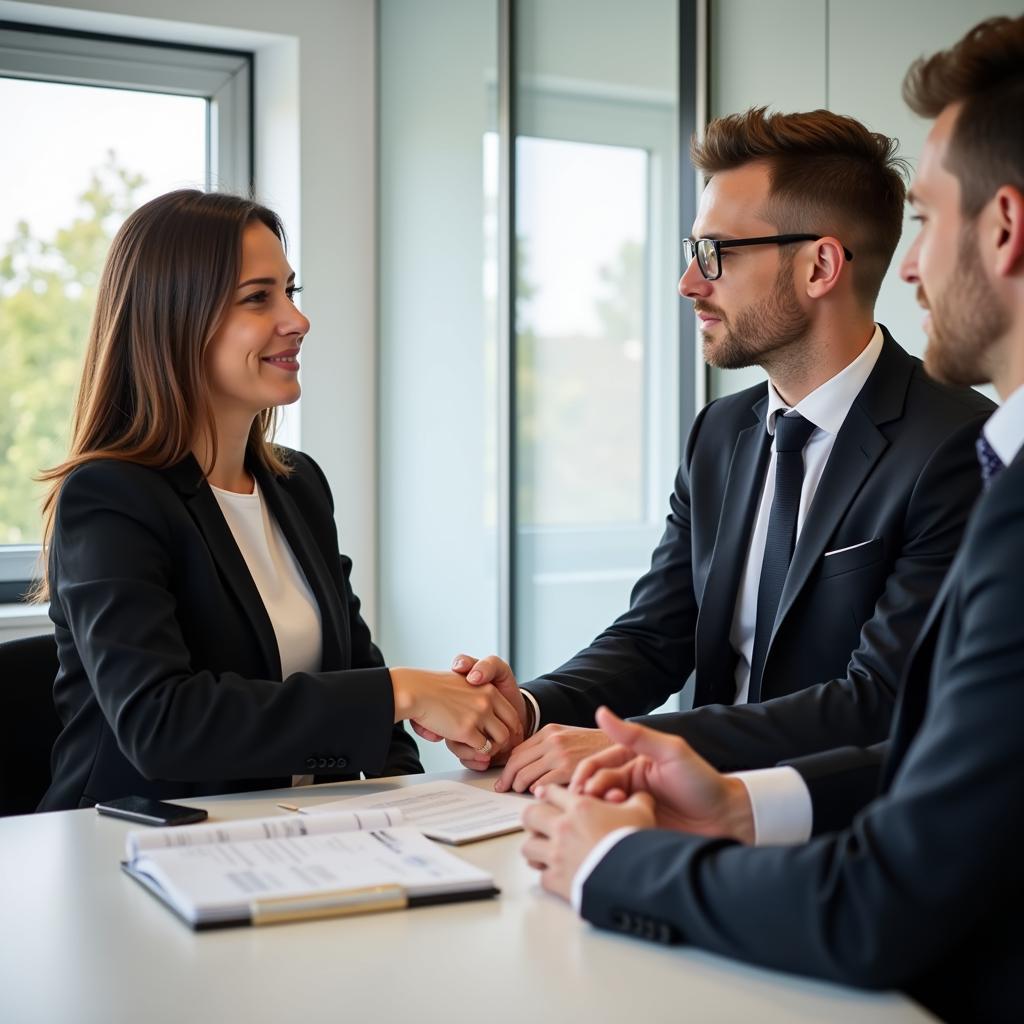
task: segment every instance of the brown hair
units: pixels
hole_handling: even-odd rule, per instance
[[[999,17],[980,22],[950,49],[913,63],[903,82],[903,98],[916,113],[933,119],[952,103],[962,103],[948,146],[946,166],[960,181],[962,213],[974,218],[999,187],[1009,184],[1024,192],[1024,132],[1021,127],[1021,112],[1024,107],[1024,15],[1016,18]]]
[[[898,141],[870,130],[853,118],[821,109],[803,113],[767,113],[765,106],[711,120],[702,139],[691,141],[691,163],[709,177],[759,160],[768,163],[771,181],[769,207],[763,214],[784,233],[797,232],[835,235],[855,256],[852,266],[854,291],[865,305],[873,305],[901,234],[906,190],[906,163],[896,155]]]
[[[125,221],[112,242],[101,277],[72,424],[72,438],[68,459],[41,474],[39,480],[52,484],[43,503],[44,554],[52,531],[57,498],[64,480],[77,466],[101,458],[128,461],[151,467],[166,468],[188,456],[198,428],[207,430],[216,460],[216,438],[206,370],[206,353],[236,288],[241,267],[242,235],[249,223],[262,222],[284,243],[283,226],[275,213],[251,200],[228,194],[181,190],[160,196],[137,209]],[[279,451],[268,439],[275,425],[275,409],[264,409],[253,422],[247,443],[248,454],[272,472],[283,475],[290,472]],[[32,596],[44,600],[49,590],[44,556],[42,581]]]

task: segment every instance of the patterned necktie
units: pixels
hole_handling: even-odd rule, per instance
[[[803,450],[816,426],[796,413],[795,415],[777,415],[775,422],[775,485],[770,512],[758,590],[754,643],[750,669],[748,703],[760,702],[763,670],[780,600],[794,549],[804,470]]]
[[[982,433],[976,440],[977,457],[980,465],[983,488],[987,490],[996,475],[1005,468],[1005,465]]]

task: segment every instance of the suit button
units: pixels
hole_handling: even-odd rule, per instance
[[[348,759],[344,757],[338,757],[336,760],[336,765],[339,769],[343,769],[347,767],[349,763]]]
[[[612,914],[612,923],[614,927],[625,932],[629,930],[629,915],[623,911],[614,911]]]
[[[336,759],[330,756],[327,760],[327,767],[332,768],[336,767]]]
[[[322,757],[317,760],[317,768],[323,769],[327,767],[327,758]]]
[[[314,769],[316,766],[316,759],[312,757],[308,757],[305,762],[305,767],[310,770]]]

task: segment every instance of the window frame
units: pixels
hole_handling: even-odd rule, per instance
[[[255,56],[251,51],[199,46],[51,28],[0,20],[0,77],[198,97],[207,99],[206,135],[207,153],[205,187],[248,193],[252,192],[255,142],[253,85]],[[24,601],[26,592],[38,574],[40,545],[0,545],[0,604]]]

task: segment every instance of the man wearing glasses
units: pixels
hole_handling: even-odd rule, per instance
[[[496,788],[523,790],[541,783],[567,782],[576,763],[610,743],[592,723],[601,703],[624,716],[643,714],[665,702],[695,669],[694,704],[716,706],[695,713],[654,716],[649,724],[684,735],[715,765],[728,771],[774,765],[790,751],[879,742],[887,734],[902,664],[957,548],[969,510],[979,491],[974,441],[993,404],[968,389],[939,386],[874,319],[873,306],[901,232],[905,187],[894,141],[828,110],[786,115],[755,110],[715,120],[690,150],[694,164],[709,178],[684,255],[680,294],[693,303],[708,363],[721,368],[762,367],[770,381],[710,403],[694,422],[670,502],[665,532],[623,615],[568,663],[518,690],[509,667],[498,658],[455,660],[471,682],[495,681],[522,712],[527,741],[487,757],[458,745],[450,746],[469,768],[507,762]],[[720,726],[724,705],[783,700],[811,686],[815,694],[792,716],[748,715],[741,742],[730,725]]]

